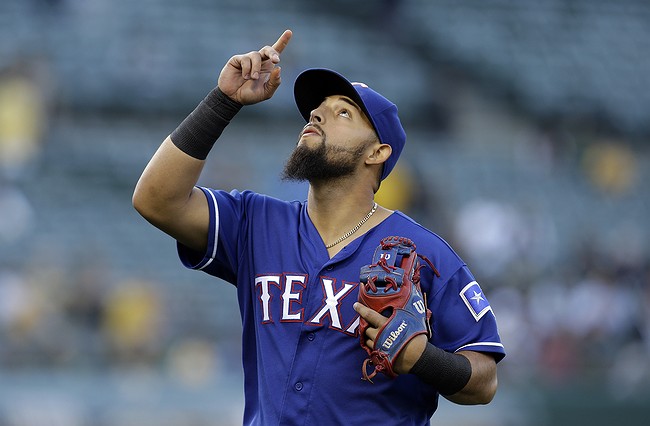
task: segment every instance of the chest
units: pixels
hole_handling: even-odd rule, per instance
[[[265,324],[299,323],[306,327],[320,328],[325,327],[349,335],[356,335],[360,319],[352,307],[358,296],[358,283],[359,268],[343,268],[332,265],[323,265],[323,267],[313,267],[309,268],[291,267],[280,268],[274,271],[266,268],[256,270],[248,292],[252,299],[253,313],[255,322]]]

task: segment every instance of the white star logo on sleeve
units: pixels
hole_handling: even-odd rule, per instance
[[[479,285],[476,281],[472,281],[463,288],[459,294],[461,298],[474,318],[477,322],[489,311],[491,311],[491,307],[484,295]]]
[[[476,304],[480,304],[480,302],[485,300],[482,296],[482,294],[483,293],[474,291],[474,296],[470,298],[470,299],[474,300]]]

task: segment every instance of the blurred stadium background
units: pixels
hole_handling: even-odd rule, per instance
[[[650,4],[644,0],[373,0],[360,3],[250,0],[3,0],[0,4],[0,426],[227,425],[241,424],[242,394],[238,314],[233,289],[200,273],[184,270],[176,258],[174,242],[144,222],[131,207],[130,197],[136,180],[156,147],[215,84],[220,68],[231,55],[272,43],[285,28],[294,29],[294,38],[282,59],[284,85],[271,102],[245,109],[225,133],[202,178],[205,185],[226,181],[221,187],[259,190],[285,199],[305,198],[305,186],[282,183],[277,176],[302,124],[292,100],[291,83],[301,69],[326,66],[378,88],[399,105],[409,138],[399,169],[381,189],[382,203],[407,212],[451,242],[478,276],[496,312],[508,355],[500,367],[500,389],[493,403],[484,407],[459,407],[442,400],[433,425],[641,425],[650,413],[650,248],[649,244]]]

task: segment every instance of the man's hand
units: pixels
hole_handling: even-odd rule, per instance
[[[277,65],[280,61],[280,55],[288,44],[292,36],[291,30],[286,30],[272,46],[265,46],[259,50],[231,57],[222,70],[218,82],[218,86],[223,93],[241,104],[248,105],[260,102],[271,98],[281,83],[280,73],[281,69]]]
[[[396,359],[394,366],[394,371],[399,374],[407,374],[423,353],[427,343],[427,339],[426,335],[422,334],[415,337],[409,342]],[[368,322],[369,326],[366,331],[366,343],[369,348],[374,349],[375,345],[375,340],[380,330],[388,320],[388,318],[358,302],[354,304],[354,308],[359,315]]]

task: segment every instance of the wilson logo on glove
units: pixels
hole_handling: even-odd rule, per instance
[[[425,265],[420,262],[420,258],[432,269],[434,274],[439,277],[439,272],[425,256],[417,254],[415,244],[408,238],[392,236],[381,240],[373,255],[373,263],[362,267],[360,273],[359,302],[389,318],[386,324],[379,330],[375,342],[384,342],[379,348],[375,343],[375,350],[367,346],[365,333],[370,325],[360,317],[360,343],[369,355],[362,365],[363,379],[370,381],[379,371],[392,378],[397,376],[393,369],[394,362],[406,345],[415,337],[421,334],[431,335],[430,323],[431,311],[427,308],[426,301],[420,286],[420,271]],[[367,369],[374,365],[374,370],[369,374]]]
[[[397,339],[403,330],[407,328],[408,324],[404,321],[403,321],[396,330],[391,332],[389,336],[387,337],[382,346],[388,350]]]
[[[424,303],[423,300],[418,300],[413,303],[413,307],[415,308],[418,313],[423,314],[426,312],[426,308]]]

